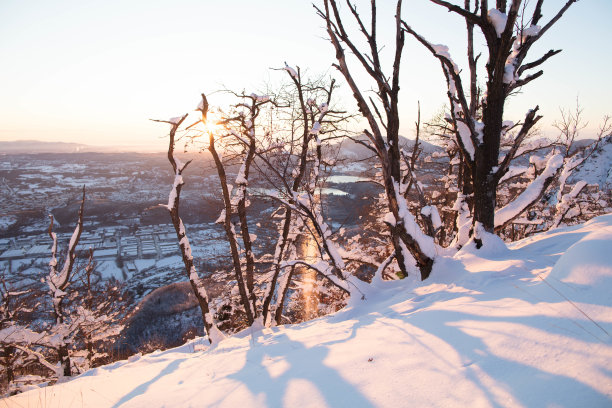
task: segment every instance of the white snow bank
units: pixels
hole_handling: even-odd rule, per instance
[[[607,256],[612,249],[612,213],[595,219],[583,225],[558,229],[511,244],[504,251],[490,252],[464,250],[451,257],[438,256],[431,277],[422,284],[415,280],[379,282],[368,292],[366,301],[359,301],[333,315],[298,325],[259,330],[246,330],[207,350],[201,339],[173,350],[146,355],[132,362],[121,362],[94,369],[67,383],[29,392],[4,400],[8,406],[153,407],[215,406],[220,407],[371,407],[424,406],[515,407],[602,407],[612,405],[612,339],[608,333],[612,332],[612,260]]]

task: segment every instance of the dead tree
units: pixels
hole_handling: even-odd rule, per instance
[[[256,136],[256,122],[260,113],[262,106],[270,102],[270,97],[252,94],[239,96],[246,101],[235,106],[246,111],[220,121],[223,125],[229,127],[236,124],[237,130],[230,132],[228,136],[237,139],[244,151],[242,155],[241,167],[235,181],[236,186],[233,190],[234,194],[229,190],[225,166],[215,146],[215,132],[209,132],[209,142],[208,149],[212,155],[214,160],[221,187],[224,206],[219,222],[223,224],[227,239],[230,246],[234,272],[238,286],[241,302],[244,306],[249,326],[253,324],[258,316],[258,307],[254,284],[255,262],[252,247],[252,239],[249,230],[247,215],[247,186],[252,164],[255,158],[257,145]],[[240,224],[240,236],[243,244],[245,265],[243,270],[241,259],[238,238],[232,219],[233,214],[237,214]],[[202,122],[206,124],[206,112],[202,109]],[[202,94],[203,106],[207,106],[206,96]]]
[[[69,350],[70,337],[72,333],[72,329],[65,327],[67,315],[64,310],[63,302],[66,295],[66,290],[69,285],[77,254],[76,250],[83,228],[83,214],[85,199],[85,187],[83,187],[82,198],[78,216],[77,225],[72,235],[68,246],[64,264],[61,270],[57,270],[57,237],[53,230],[53,216],[49,215],[50,219],[50,223],[48,231],[53,243],[51,251],[51,259],[49,263],[50,271],[47,280],[53,305],[53,316],[55,323],[55,330],[59,336],[59,342],[57,346],[58,357],[61,368],[57,375],[67,377],[71,376],[71,366]]]
[[[325,22],[328,36],[336,52],[337,63],[333,65],[342,74],[349,86],[357,103],[359,111],[368,122],[369,128],[363,131],[368,141],[354,140],[371,150],[377,156],[382,168],[382,174],[389,213],[385,220],[389,229],[396,260],[403,274],[407,275],[415,261],[420,271],[421,279],[426,279],[431,272],[436,252],[433,238],[423,232],[410,212],[404,194],[407,186],[402,183],[401,165],[402,161],[399,142],[399,110],[400,68],[405,38],[402,26],[401,14],[402,0],[397,1],[394,23],[395,33],[395,43],[391,76],[384,73],[380,55],[381,48],[377,36],[377,10],[375,0],[371,1],[369,24],[362,19],[355,6],[349,0],[345,3],[367,44],[366,50],[361,50],[345,28],[345,20],[342,16],[336,0],[323,0],[324,9],[314,6],[318,14]],[[378,102],[366,97],[354,78],[354,71],[348,64],[344,47],[348,48],[361,67],[374,82]]]
[[[598,148],[605,136],[609,134],[612,129],[612,123],[609,116],[605,115],[599,129],[595,141],[583,149],[575,148],[574,143],[580,132],[588,125],[582,121],[582,109],[577,98],[575,110],[572,112],[561,109],[561,119],[553,124],[560,132],[558,140],[558,144],[564,153],[564,167],[562,172],[559,177],[559,183],[556,199],[555,216],[550,228],[558,227],[566,218],[571,218],[572,209],[576,207],[577,196],[587,187],[586,181],[580,180],[571,188],[569,192],[565,193],[565,188],[568,180],[574,171],[582,166],[593,154]]]
[[[209,298],[203,281],[198,274],[193,259],[191,247],[184,224],[180,216],[179,208],[181,191],[184,185],[183,173],[186,168],[191,162],[191,160],[184,163],[174,154],[175,151],[176,133],[180,126],[188,115],[186,113],[184,116],[173,118],[169,120],[155,120],[155,121],[169,124],[171,127],[169,135],[169,143],[167,156],[174,173],[174,181],[169,195],[168,204],[162,204],[158,207],[166,208],[170,215],[172,223],[175,229],[180,250],[186,273],[200,308],[205,330],[211,344],[218,342],[224,337],[216,325],[209,307]],[[207,104],[201,108],[204,113],[207,109]]]
[[[472,8],[470,0],[465,0],[463,8],[444,0],[429,0],[464,18],[468,32],[468,53],[470,76],[469,101],[460,76],[460,70],[451,57],[447,46],[431,44],[403,21],[403,29],[418,40],[440,61],[447,81],[452,120],[456,130],[457,141],[470,174],[474,197],[473,208],[473,221],[482,225],[483,230],[491,233],[508,219],[508,211],[503,220],[496,220],[496,192],[499,181],[508,171],[510,164],[529,132],[542,116],[537,115],[538,106],[528,111],[512,145],[504,156],[500,158],[500,144],[505,125],[503,116],[506,99],[516,90],[541,76],[544,71],[529,73],[562,50],[551,50],[536,60],[524,63],[530,49],[562,16],[576,0],[568,0],[547,24],[540,26],[543,0],[537,0],[531,14],[527,14],[526,5],[522,0],[514,0],[509,4],[504,0],[497,0],[494,8],[488,10],[488,0],[476,1]],[[486,41],[488,56],[486,67],[487,76],[484,94],[480,100],[477,85],[477,58],[473,52],[473,30],[475,26],[480,30]],[[560,164],[540,186],[545,188],[551,183],[562,163],[556,160],[549,164]],[[525,210],[524,205],[533,204],[530,199],[512,206],[512,211],[520,213]],[[480,113],[474,108],[480,104]]]
[[[89,248],[89,257],[86,265],[76,273],[80,276],[81,286],[76,290],[81,292],[76,294],[75,299],[78,302],[74,310],[72,319],[79,322],[78,330],[80,339],[85,347],[86,354],[85,359],[86,363],[79,367],[82,371],[95,367],[97,363],[104,360],[109,355],[101,348],[108,345],[109,341],[118,335],[124,326],[118,322],[126,304],[122,295],[123,285],[115,281],[108,281],[101,285],[101,277],[95,273],[96,266],[93,248]]]

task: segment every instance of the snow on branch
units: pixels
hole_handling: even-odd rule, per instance
[[[285,61],[285,66],[284,68],[289,74],[293,79],[297,81],[299,78],[297,71],[294,68],[290,67]]]
[[[553,222],[552,228],[558,227],[565,218],[569,215],[570,211],[574,205],[576,197],[581,193],[584,188],[588,185],[586,181],[582,180],[574,185],[570,192],[566,194],[562,194],[561,200],[557,204],[555,209],[556,213],[555,218]],[[559,192],[562,193],[561,187]]]
[[[538,200],[540,199],[548,187],[553,181],[564,162],[562,154],[556,154],[549,159],[543,172],[534,180],[530,184],[516,199],[495,212],[495,228],[500,229],[504,227],[515,218],[526,210]]]
[[[488,12],[488,18],[491,23],[494,27],[498,38],[501,38],[502,33],[505,31],[508,19],[508,16],[504,13],[497,9],[490,9]]]
[[[410,34],[426,48],[440,61],[448,86],[448,96],[451,107],[451,116],[458,136],[457,143],[470,161],[474,161],[475,147],[482,143],[483,139],[482,132],[483,125],[477,122],[469,115],[470,109],[463,88],[462,82],[457,64],[451,58],[448,47],[445,45],[431,43],[412,29],[409,25],[402,21],[404,31]]]
[[[192,289],[200,307],[205,330],[211,344],[220,339],[222,335],[216,326],[209,308],[209,300],[205,285],[201,278],[200,278],[194,265],[191,247],[186,231],[185,227],[179,213],[180,195],[184,184],[182,173],[191,162],[191,160],[184,163],[174,155],[175,151],[176,133],[183,122],[187,118],[188,114],[183,115],[183,116],[166,121],[160,120],[153,120],[158,122],[171,124],[171,129],[169,133],[169,141],[167,157],[172,167],[174,174],[174,179],[172,187],[170,191],[167,205],[160,205],[168,210],[175,230],[186,273],[191,285]],[[202,122],[206,121],[208,109],[208,103],[205,95],[202,93],[202,101],[196,110],[200,111],[202,115]]]
[[[76,257],[76,250],[83,228],[83,213],[85,198],[85,187],[83,187],[82,198],[78,216],[77,224],[69,242],[67,253],[63,268],[59,272],[57,269],[57,237],[53,230],[53,216],[49,214],[50,222],[48,233],[53,242],[51,253],[51,258],[49,263],[50,271],[48,279],[48,283],[51,290],[55,297],[62,297],[66,294],[62,291],[67,287],[70,276],[73,269]]]

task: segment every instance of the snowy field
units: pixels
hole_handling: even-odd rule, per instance
[[[470,244],[452,257],[439,258],[430,279],[423,283],[410,280],[374,283],[363,300],[355,299],[339,313],[298,325],[246,331],[225,340],[208,350],[202,338],[176,349],[140,356],[90,371],[69,382],[35,390],[0,401],[0,407],[282,407],[612,407],[612,213],[579,226],[558,229],[505,246],[500,245],[486,251],[476,251]]]

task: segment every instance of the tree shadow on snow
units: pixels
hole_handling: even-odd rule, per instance
[[[567,300],[550,288],[547,283],[526,272],[526,265],[536,261],[528,256],[522,259],[526,264],[514,263],[494,274],[484,272],[482,276],[497,282],[483,282],[477,273],[464,275],[455,282],[462,291],[442,291],[415,297],[399,312],[396,305],[379,309],[380,315],[360,319],[352,331],[372,325],[391,325],[404,336],[400,342],[412,346],[417,344],[449,368],[462,370],[466,378],[479,388],[492,406],[505,406],[510,403],[491,390],[491,381],[483,382],[483,374],[505,390],[510,397],[525,406],[609,406],[611,402],[612,377],[605,367],[605,357],[590,366],[599,373],[586,380],[590,373],[579,373],[582,358],[594,358],[593,348],[612,344],[612,337],[566,304]],[[444,343],[457,353],[463,363],[459,366],[414,333],[419,331],[407,330],[406,324],[435,337],[435,341]],[[502,289],[513,298],[527,303],[520,305],[528,310],[530,305],[535,308],[532,314],[525,316],[525,309],[513,313],[493,302],[500,300],[500,280]],[[446,259],[446,268],[465,268],[458,259]],[[462,298],[466,298],[465,312],[458,304]],[[539,358],[538,366],[529,359],[533,355]],[[507,259],[517,259],[511,250]],[[578,344],[577,348],[567,347],[568,343]],[[585,235],[577,233],[576,242]],[[472,311],[469,306],[480,301]],[[557,254],[552,265],[562,256]],[[562,270],[557,279],[565,277]],[[587,289],[588,285],[583,288],[575,285],[578,290]],[[603,378],[608,384],[597,383]],[[592,239],[587,245],[597,244]],[[443,310],[447,301],[449,310]],[[491,310],[490,314],[485,313],[487,308]]]
[[[278,407],[294,405],[287,399],[290,386],[304,387],[305,382],[297,383],[296,380],[305,380],[308,384],[307,388],[300,390],[300,401],[314,401],[322,398],[328,406],[365,407],[374,407],[374,404],[363,395],[358,388],[348,382],[333,368],[325,364],[325,360],[329,353],[328,343],[307,347],[301,342],[291,340],[285,332],[277,329],[273,335],[274,347],[267,347],[256,340],[247,351],[245,366],[238,372],[227,377],[245,385],[253,395],[265,394],[267,407]],[[255,336],[268,337],[257,332]],[[318,391],[319,396],[311,395]]]
[[[133,390],[124,396],[111,407],[113,408],[117,408],[138,396],[146,393],[149,388],[156,382],[166,376],[172,373],[178,369],[182,362],[183,362],[187,359],[177,359],[172,361],[154,377],[138,386]]]

